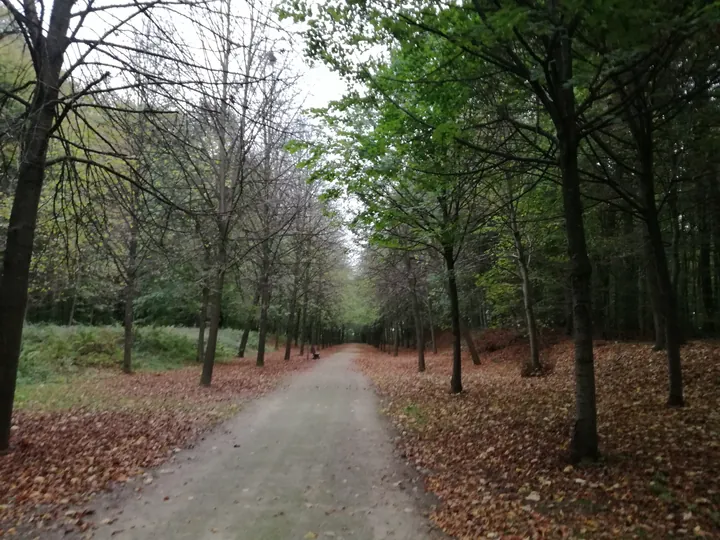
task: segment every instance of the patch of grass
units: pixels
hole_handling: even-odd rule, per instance
[[[119,326],[61,326],[44,325],[27,325],[24,330],[19,366],[18,382],[20,387],[33,384],[58,383],[69,380],[80,374],[90,371],[119,368],[123,354],[123,328]],[[133,369],[139,371],[161,371],[179,368],[194,364],[197,352],[196,347],[197,329],[189,328],[145,326],[136,328],[133,349]],[[219,334],[216,361],[222,362],[231,360],[235,355],[241,332],[233,329],[221,329]],[[248,350],[257,346],[257,333],[252,332],[248,345]]]
[[[78,407],[91,407],[99,399],[95,396],[87,394],[71,382],[51,382],[53,383],[19,384],[16,391],[15,400],[16,407],[20,409],[51,410],[63,410]]]

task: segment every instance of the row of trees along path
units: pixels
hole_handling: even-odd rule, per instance
[[[237,348],[244,357],[251,327],[259,332],[256,363],[262,367],[269,336],[284,337],[288,360],[292,341],[301,347],[338,341],[343,337],[337,305],[340,292],[337,276],[347,272],[340,223],[319,197],[326,188],[320,183],[308,183],[308,174],[297,167],[307,153],[288,150],[290,141],[308,141],[314,130],[303,115],[292,37],[278,24],[273,5],[234,0],[200,1],[168,0],[100,5],[93,1],[59,0],[50,4],[4,0],[0,12],[0,124],[3,266],[0,288],[0,452],[9,448],[14,397],[24,321],[95,324],[123,321],[125,331],[123,370],[131,373],[135,317],[155,323],[198,327],[197,360],[202,363],[201,384],[211,385],[220,325],[245,328]]]
[[[549,326],[566,325],[574,335],[576,406],[571,448],[574,461],[598,456],[593,336],[642,338],[650,334],[647,313],[651,313],[656,345],[668,353],[668,406],[684,405],[680,344],[689,335],[715,335],[720,278],[720,183],[716,134],[718,65],[718,6],[701,1],[678,3],[658,1],[624,5],[602,0],[582,3],[475,0],[455,5],[429,1],[400,6],[372,0],[360,3],[328,2],[321,11],[303,2],[287,3],[282,14],[306,25],[307,54],[347,76],[351,90],[319,115],[326,120],[329,136],[317,146],[312,169],[318,177],[332,176],[340,185],[337,196],[348,194],[362,202],[354,224],[375,246],[366,264],[391,292],[382,308],[383,319],[367,337],[377,343],[413,323],[418,344],[423,342],[419,308],[429,317],[439,307],[448,314],[454,335],[451,392],[462,391],[460,355],[464,324],[523,324],[530,338],[532,352],[526,372],[540,373],[537,320]],[[518,308],[512,292],[522,290],[522,303]],[[422,345],[418,369],[423,370]]]

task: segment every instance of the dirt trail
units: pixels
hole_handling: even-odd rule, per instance
[[[356,348],[349,347],[319,361],[313,369],[293,376],[286,387],[257,400],[191,450],[177,454],[171,463],[155,472],[152,484],[143,486],[142,494],[125,498],[114,504],[101,500],[97,521],[116,520],[97,529],[93,538],[104,539],[282,540],[289,539],[369,539],[422,539],[435,537],[422,513],[426,501],[420,482],[416,482],[408,468],[394,457],[389,433],[378,415],[378,404],[366,378],[350,367]]]

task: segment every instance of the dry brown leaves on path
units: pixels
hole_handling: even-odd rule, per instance
[[[166,460],[178,449],[188,445],[201,433],[236,411],[243,402],[274,389],[289,372],[306,368],[314,363],[294,352],[290,362],[282,360],[283,350],[266,355],[265,368],[257,368],[253,359],[238,360],[228,364],[216,364],[211,387],[199,387],[199,366],[160,373],[115,374],[75,380],[57,387],[39,388],[35,393],[41,396],[45,391],[62,394],[59,400],[28,402],[14,414],[10,454],[0,456],[0,536],[11,535],[18,531],[56,525],[59,518],[72,521],[81,528],[88,526],[82,516],[69,509],[85,503],[94,494],[116,483],[124,483]]]
[[[374,381],[384,401],[385,409],[402,432],[400,446],[405,456],[427,475],[427,488],[438,495],[442,503],[432,517],[448,534],[461,538],[635,538],[720,537],[720,343],[696,342],[683,348],[687,408],[670,410],[665,407],[667,380],[665,354],[651,351],[649,344],[596,344],[596,364],[599,431],[603,456],[601,462],[572,467],[565,460],[573,420],[574,398],[572,344],[563,341],[544,350],[545,360],[555,367],[550,375],[540,378],[520,378],[520,364],[528,349],[520,344],[484,356],[481,367],[464,361],[464,394],[449,395],[450,354],[429,355],[426,374],[417,374],[415,353],[406,352],[396,359],[368,347],[357,363]]]

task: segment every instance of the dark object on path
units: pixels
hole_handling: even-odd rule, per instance
[[[316,350],[314,346],[312,346],[310,351],[312,356],[312,359],[318,359],[320,358],[319,354]]]

